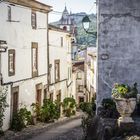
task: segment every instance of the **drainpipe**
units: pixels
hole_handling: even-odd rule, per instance
[[[49,92],[50,79],[49,81],[50,74],[50,70],[49,66],[50,66],[49,53],[49,31],[48,18],[48,12],[47,14],[47,72],[48,70],[47,75],[47,86],[48,84],[47,89],[47,95]]]
[[[2,79],[1,66],[1,51],[0,53],[0,87],[2,84]]]

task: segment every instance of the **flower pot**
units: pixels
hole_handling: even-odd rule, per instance
[[[120,114],[121,117],[119,117],[118,122],[121,123],[121,122],[126,123],[130,123],[134,122],[131,116],[131,115],[133,112],[135,108],[136,104],[136,98],[127,98],[129,99],[123,98],[116,98],[114,99],[115,101],[117,110]]]

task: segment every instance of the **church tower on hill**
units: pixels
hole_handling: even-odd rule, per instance
[[[76,25],[74,21],[74,19],[71,12],[69,13],[66,6],[65,6],[64,10],[62,14],[62,16],[60,20],[60,25],[59,25],[61,29],[68,31],[70,31],[73,35],[74,36],[75,36],[76,30]]]

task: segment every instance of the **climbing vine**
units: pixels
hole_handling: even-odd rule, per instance
[[[4,134],[3,133],[2,127],[3,125],[4,113],[7,106],[8,108],[8,104],[6,100],[8,92],[8,86],[0,86],[0,134]]]

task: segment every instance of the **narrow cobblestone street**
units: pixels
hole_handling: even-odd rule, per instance
[[[83,136],[83,132],[81,126],[81,119],[75,119],[77,120],[73,120],[70,122],[66,123],[62,125],[51,129],[47,131],[46,132],[39,135],[35,137],[34,137],[31,139],[29,140],[82,140]]]

